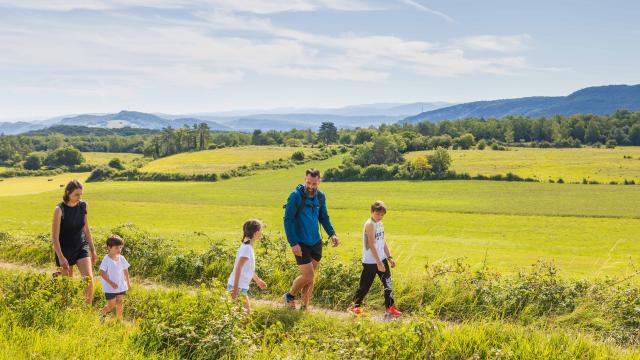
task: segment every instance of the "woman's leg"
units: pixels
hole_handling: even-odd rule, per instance
[[[86,257],[77,260],[77,264],[80,274],[85,278],[87,282],[85,291],[86,303],[88,304],[92,304],[94,292],[93,269],[92,271],[91,257]]]

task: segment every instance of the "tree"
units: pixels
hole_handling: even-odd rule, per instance
[[[446,172],[449,168],[452,162],[449,154],[447,150],[441,147],[438,147],[433,154],[427,155],[427,160],[433,172],[437,174],[442,174]]]
[[[600,130],[596,122],[597,121],[591,120],[588,125],[587,128],[585,138],[586,143],[590,143],[592,144],[600,141]]]
[[[334,123],[330,122],[322,122],[318,132],[318,139],[322,142],[326,144],[336,143],[339,138],[338,134],[337,129]]]
[[[466,133],[455,139],[454,140],[454,146],[457,146],[456,145],[460,148],[464,150],[467,150],[471,148],[475,143],[475,139],[473,135],[469,133]]]
[[[371,141],[373,138],[373,131],[369,129],[358,129],[356,132],[355,138],[353,142],[355,144],[363,144],[363,143]]]
[[[66,147],[59,148],[53,151],[48,154],[45,160],[45,165],[53,167],[66,166],[74,166],[82,164],[85,160],[81,152],[75,148],[70,146],[64,146]]]
[[[629,132],[629,136],[630,140],[633,145],[640,146],[640,124],[635,124],[630,128]]]
[[[266,141],[265,142],[265,138],[261,130],[260,129],[256,129],[253,131],[251,143],[254,145],[265,145]]]
[[[32,153],[27,156],[27,157],[24,164],[24,168],[28,170],[38,170],[42,167],[44,158],[41,154],[36,153]]]
[[[375,164],[395,164],[404,162],[404,159],[401,153],[399,145],[394,137],[390,135],[386,136],[378,136],[373,142],[369,142],[356,146],[353,152],[353,161],[358,165],[365,167]]]
[[[119,170],[123,170],[124,168],[124,167],[120,159],[118,158],[113,158],[113,159],[109,161],[108,166],[115,169]]]

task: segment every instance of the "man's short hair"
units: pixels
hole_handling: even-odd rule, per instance
[[[377,200],[379,201],[375,201],[371,206],[371,212],[381,212],[385,214],[386,214],[387,210],[386,206],[383,201]]]
[[[320,177],[320,170],[313,168],[311,168],[306,170],[306,176],[310,176],[316,178],[316,177]]]

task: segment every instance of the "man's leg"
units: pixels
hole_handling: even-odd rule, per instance
[[[315,275],[317,271],[319,264],[319,262],[315,260],[312,260],[313,270],[313,275],[310,282],[305,285],[301,290],[302,294],[301,302],[304,307],[308,306],[310,299],[311,299],[314,287],[315,279]]]
[[[290,294],[294,296],[305,287],[308,283],[313,281],[313,278],[315,274],[314,267],[312,263],[307,263],[309,264],[298,265],[301,275],[298,276],[294,281],[288,294]]]

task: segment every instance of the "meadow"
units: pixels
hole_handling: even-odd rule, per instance
[[[267,146],[248,146],[244,147],[234,147],[196,152],[178,154],[153,161],[144,166],[140,171],[147,172],[193,174],[201,174],[220,173],[245,165],[250,165],[253,163],[263,163],[270,160],[287,159],[296,151],[302,151],[306,153],[311,153],[314,149],[306,148]]]
[[[368,216],[369,204],[378,198],[386,201],[390,210],[384,222],[387,238],[399,265],[396,271],[401,277],[425,265],[447,259],[463,257],[474,266],[489,265],[501,271],[513,272],[543,259],[554,261],[570,277],[623,276],[632,272],[640,259],[640,244],[636,241],[640,228],[640,192],[633,186],[532,183],[480,181],[396,181],[359,183],[324,183],[320,186],[326,193],[331,217],[343,244],[326,252],[345,260],[359,258],[361,249],[360,236],[362,223]],[[239,240],[242,223],[248,218],[256,217],[264,220],[272,238],[283,237],[282,206],[291,190],[304,179],[304,168],[313,166],[324,169],[338,165],[342,158],[338,156],[324,161],[314,162],[288,169],[263,172],[253,176],[210,183],[176,182],[108,182],[87,184],[84,197],[89,202],[91,227],[103,236],[114,226],[131,222],[145,230],[171,240],[184,249],[204,250],[212,240],[222,239],[231,246]],[[24,179],[9,179],[0,184],[0,193],[5,194],[0,211],[3,220],[0,230],[26,235],[45,233],[50,229],[51,210],[62,196],[58,185],[44,188],[27,185]],[[15,180],[24,189],[33,189],[31,194],[14,194],[10,184]],[[64,175],[55,183],[63,183]],[[73,173],[66,178],[81,176]]]
[[[125,165],[137,159],[141,159],[143,156],[142,154],[124,153],[95,152],[82,152],[87,164],[94,165],[107,165],[112,159],[117,158]]]
[[[51,177],[10,178],[0,182],[0,336],[1,358],[110,358],[114,356],[129,358],[322,358],[537,359],[638,359],[640,293],[637,273],[640,260],[640,192],[636,186],[483,181],[411,181],[322,183],[333,224],[342,242],[338,248],[326,247],[313,302],[314,306],[339,310],[325,313],[318,309],[305,313],[283,309],[270,301],[284,292],[295,275],[294,262],[282,233],[282,206],[293,187],[302,182],[305,168],[316,167],[323,170],[340,165],[344,155],[283,169],[259,171],[256,175],[212,182],[154,182],[116,181],[85,183],[84,198],[89,204],[89,220],[101,257],[104,253],[103,241],[112,231],[121,234],[127,243],[125,253],[133,267],[134,287],[127,297],[125,322],[101,324],[96,312],[104,301],[98,284],[93,308],[82,305],[80,281],[69,283],[34,273],[52,267],[49,234],[53,207],[62,199],[61,185],[72,178],[85,179],[88,173],[69,173]],[[390,209],[384,220],[386,237],[399,267],[393,270],[396,301],[407,315],[406,321],[387,323],[371,318],[353,319],[342,312],[348,305],[359,274],[362,223],[368,216],[371,201],[383,199]],[[258,271],[269,284],[268,290],[252,289],[253,295],[266,300],[255,304],[253,315],[247,319],[236,305],[225,302],[221,282],[226,281],[241,235],[241,225],[248,218],[262,218],[267,226],[265,240],[258,247]],[[373,312],[381,311],[381,287],[376,282],[366,303]],[[210,151],[186,154],[203,169],[212,166]],[[259,149],[252,149],[250,158],[230,158],[218,163],[235,167],[255,161]],[[26,262],[38,266],[31,270],[4,270],[2,261]],[[519,157],[520,151],[499,152]]]
[[[595,148],[568,148],[564,149],[524,148],[512,147],[505,151],[495,151],[488,148],[484,150],[451,150],[450,154],[453,161],[451,169],[459,173],[468,173],[472,175],[488,175],[505,174],[509,172],[525,178],[529,177],[542,181],[557,181],[560,177],[566,182],[580,182],[584,179],[607,183],[613,181],[621,183],[625,180],[633,180],[640,183],[640,147],[617,147],[613,149]],[[405,159],[411,160],[428,155],[430,151],[418,151],[406,154]]]

